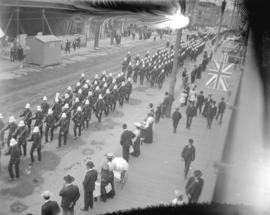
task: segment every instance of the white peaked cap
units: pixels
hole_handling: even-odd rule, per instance
[[[55,98],[55,102],[58,103],[59,101],[59,99],[57,98]]]
[[[77,108],[77,111],[82,111],[81,107],[79,105]]]
[[[89,104],[89,100],[86,100],[85,103],[86,104],[88,105]]]
[[[62,113],[61,118],[66,118],[66,116],[67,118],[66,113]]]
[[[10,146],[14,146],[18,143],[17,142],[13,137],[10,141]]]
[[[117,86],[115,84],[114,89],[117,89]]]
[[[4,118],[2,113],[0,113],[0,119],[3,119]]]
[[[39,127],[35,126],[33,130],[33,133],[38,133],[39,131]]]
[[[18,125],[20,127],[21,127],[25,126],[24,122],[25,121],[21,120]]]
[[[103,75],[107,74],[106,73],[105,69],[103,72]]]
[[[109,88],[108,90],[107,88],[106,93],[109,94],[110,92]]]
[[[107,87],[107,83],[104,83],[104,87]]]
[[[80,82],[77,82],[77,86],[80,86],[81,85]]]
[[[76,97],[75,100],[75,102],[79,102],[79,98]]]
[[[115,83],[116,81],[116,79],[113,79],[112,83]]]
[[[122,71],[121,73],[120,73],[122,77],[124,74]]]
[[[48,114],[53,114],[53,110],[51,109],[49,109],[48,112]]]
[[[105,80],[105,76],[102,80],[104,83],[106,79]]]
[[[41,109],[42,111],[41,106],[37,106],[37,111],[41,111]]]
[[[125,86],[125,82],[122,82],[122,86]]]
[[[81,94],[82,92],[81,88],[80,90],[79,88],[78,93]]]
[[[98,87],[97,85],[96,90],[100,90],[99,85]]]
[[[109,76],[112,76],[112,73],[109,73]]]
[[[129,77],[128,80],[130,83],[132,79]]]
[[[128,54],[130,54],[130,51],[128,51]]]
[[[26,109],[30,109],[30,104],[28,102],[25,107]]]
[[[56,97],[58,98],[60,94],[59,92],[56,92]]]
[[[47,97],[45,95],[43,98],[44,101],[47,101]]]
[[[71,91],[72,89],[72,87],[71,86],[67,86],[69,87],[66,89]]]
[[[98,98],[101,99],[102,99],[102,95],[100,94]]]
[[[69,104],[66,103],[64,106],[65,109],[68,109],[69,108]]]
[[[86,85],[85,83],[84,88],[86,88],[87,90],[88,87],[87,83]]]
[[[99,77],[97,73],[95,76],[95,78],[98,78]]]
[[[96,82],[95,80],[94,85],[97,85],[97,81]]]
[[[69,99],[69,94],[67,92],[65,95],[66,100],[68,97]]]
[[[83,73],[82,72],[81,77],[85,77],[85,74]]]
[[[88,83],[89,85],[90,82],[89,78],[88,80],[87,78],[86,83]]]
[[[90,96],[94,95],[93,94],[92,91],[89,91],[88,94]]]
[[[120,73],[116,76],[120,77],[122,75]]]

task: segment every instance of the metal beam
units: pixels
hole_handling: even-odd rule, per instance
[[[12,20],[14,15],[14,10],[11,14],[7,24],[4,30],[5,35],[6,34],[10,24]]]
[[[46,23],[51,34],[53,34],[53,32],[46,17],[45,13],[44,11],[43,17]]]

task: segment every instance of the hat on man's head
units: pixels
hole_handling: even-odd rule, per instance
[[[41,195],[43,198],[49,198],[53,195],[52,194],[51,192],[47,190],[48,191],[44,191]]]
[[[70,183],[72,183],[75,179],[75,178],[68,174],[68,175],[63,178],[65,182]]]
[[[194,141],[194,140],[190,138],[189,141],[189,143],[193,143]]]
[[[94,163],[92,161],[88,161],[86,164],[87,167],[92,168],[94,167]]]
[[[198,177],[202,176],[202,172],[199,170],[195,170],[194,172],[194,176],[197,177]]]

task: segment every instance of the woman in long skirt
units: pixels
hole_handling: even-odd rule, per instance
[[[107,200],[107,195],[106,188],[104,188],[108,185],[109,177],[109,167],[107,163],[106,163],[102,166],[101,173],[101,181],[100,192],[101,196],[100,197],[101,201],[106,202]]]
[[[136,129],[134,132],[134,133],[136,136],[134,139],[133,146],[133,150],[135,150],[131,153],[129,154],[135,157],[138,157],[140,155],[140,151],[141,137],[141,123],[135,123]]]
[[[147,117],[144,129],[144,143],[149,143],[149,144],[153,143],[153,123],[154,121],[153,114],[149,113],[148,115],[148,119]]]

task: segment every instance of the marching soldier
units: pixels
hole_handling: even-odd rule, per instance
[[[82,89],[80,89],[79,88],[77,97],[79,100],[79,104],[82,102],[84,98],[82,93]]]
[[[142,66],[142,67],[139,72],[140,80],[140,84],[143,85],[144,81],[144,79],[146,68],[144,63]]]
[[[77,128],[79,132],[78,133],[79,138],[81,135],[81,131],[82,125],[84,120],[82,110],[80,106],[78,106],[77,109],[76,113],[73,115],[72,119],[74,123],[74,128],[73,126],[74,134],[74,139],[77,139]]]
[[[125,98],[128,103],[129,101],[130,95],[132,91],[132,87],[131,78],[129,78],[128,81],[125,86],[126,86],[126,93]]]
[[[124,60],[121,65],[122,65],[122,72],[126,73],[127,68],[128,66],[128,62],[126,57],[125,56]]]
[[[67,94],[68,94],[70,99],[72,100],[73,96],[73,94],[72,87],[70,86],[68,86],[67,90]]]
[[[30,104],[28,104],[30,103],[26,104],[24,112],[20,115],[20,117],[24,117],[24,122],[26,126],[27,124],[28,130],[28,135],[30,134],[31,130],[32,116],[32,112],[30,108]]]
[[[34,126],[37,126],[39,128],[41,139],[43,135],[43,120],[44,116],[43,114],[40,106],[37,106],[37,111],[34,117],[31,118],[34,120],[35,120],[35,122]]]
[[[217,114],[217,110],[216,103],[215,101],[212,101],[211,107],[209,109],[207,116],[207,128],[209,128],[210,130],[212,122],[214,118],[215,118]]]
[[[63,113],[67,114],[66,115],[68,125],[67,134],[69,133],[69,129],[71,117],[71,111],[73,110],[71,105],[71,107],[70,108],[68,104],[66,104],[63,108],[62,114]]]
[[[162,69],[158,77],[157,76],[157,81],[160,89],[161,89],[164,81],[165,77],[164,69]]]
[[[16,121],[14,117],[12,115],[9,119],[9,124],[2,130],[4,131],[9,130],[7,141],[7,145],[9,148],[11,138],[12,138],[14,132],[16,131],[17,127]]]
[[[42,101],[41,107],[43,115],[46,115],[50,106],[47,101],[47,97],[45,95],[43,98],[43,103]]]
[[[125,82],[122,82],[122,84],[120,88],[119,89],[119,105],[122,106],[123,106],[124,99],[126,94]]]
[[[55,118],[53,115],[53,112],[51,108],[50,110],[49,108],[48,113],[46,117],[44,122],[46,123],[45,130],[45,143],[48,143],[48,134],[50,134],[50,141],[53,141],[54,134],[54,130]]]
[[[100,80],[103,80],[103,78],[105,82],[107,80],[107,76],[106,71],[103,71],[102,76],[101,75]]]
[[[131,77],[131,76],[133,72],[132,62],[131,64],[131,61],[128,65],[127,70],[127,78]]]
[[[83,87],[82,94],[84,100],[87,96],[88,94],[88,86],[86,83]]]
[[[21,151],[18,145],[16,140],[12,138],[10,141],[10,147],[5,155],[10,155],[10,158],[8,166],[8,170],[10,178],[9,181],[13,181],[14,179],[13,165],[14,167],[15,165],[15,175],[18,180],[20,176],[20,173],[19,168],[21,153]]]
[[[77,94],[79,89],[81,88],[81,83],[79,82],[77,82],[77,84],[74,90],[74,93]]]
[[[198,95],[197,99],[197,103],[196,107],[197,111],[197,113],[199,109],[199,114],[201,114],[202,107],[205,99],[204,100],[203,90],[202,92],[201,90],[200,95]]]
[[[91,118],[92,108],[88,99],[85,101],[85,103],[83,107],[83,114],[84,118],[83,127],[84,129],[89,127],[89,122]]]
[[[20,149],[22,148],[24,156],[28,155],[27,154],[27,140],[26,140],[28,136],[27,126],[26,128],[25,124],[23,120],[21,120],[18,125],[18,128],[16,130],[14,135],[13,136],[14,139],[17,139],[18,145]]]
[[[72,107],[73,112],[73,116],[74,115],[78,107],[79,105],[80,107],[80,101],[78,97],[76,97],[75,100],[75,102]]]
[[[33,164],[35,160],[33,154],[35,151],[36,149],[38,156],[38,161],[41,162],[41,137],[40,133],[39,128],[38,126],[35,126],[33,130],[32,135],[30,139],[28,139],[29,142],[33,142],[32,145],[30,152],[31,162],[29,165],[32,165]]]
[[[95,114],[98,120],[98,122],[101,122],[102,113],[103,113],[105,106],[104,101],[101,94],[100,94],[97,101],[95,105]]]
[[[96,74],[93,82],[95,85],[95,81],[98,86],[100,82],[100,80],[98,74]]]
[[[111,106],[111,110],[115,110],[116,108],[117,100],[118,102],[119,93],[116,85],[114,85],[113,89],[111,95],[112,93],[111,99],[111,103],[110,101]]]
[[[140,68],[140,63],[141,62],[137,61],[134,68],[133,79],[134,83],[137,83],[137,79]]]
[[[55,102],[52,108],[54,117],[55,117],[55,121],[58,121],[59,119],[60,113],[61,115],[62,107],[60,103],[59,99],[55,99]]]
[[[86,79],[85,78],[85,74],[83,73],[82,72],[80,80],[78,81],[82,84],[81,85],[85,83]]]
[[[109,115],[110,105],[110,100],[111,94],[110,96],[110,91],[108,88],[106,91],[106,95],[105,93],[103,100],[104,99],[105,106],[104,111],[105,115],[108,116]]]
[[[59,121],[56,125],[56,127],[60,127],[59,131],[58,142],[58,147],[56,148],[60,148],[61,147],[62,137],[64,140],[64,144],[65,146],[67,142],[68,126],[68,122],[67,118],[66,113],[62,113],[61,117]]]
[[[109,75],[107,79],[107,85],[110,86],[113,80],[113,78],[112,73],[109,73]]]

